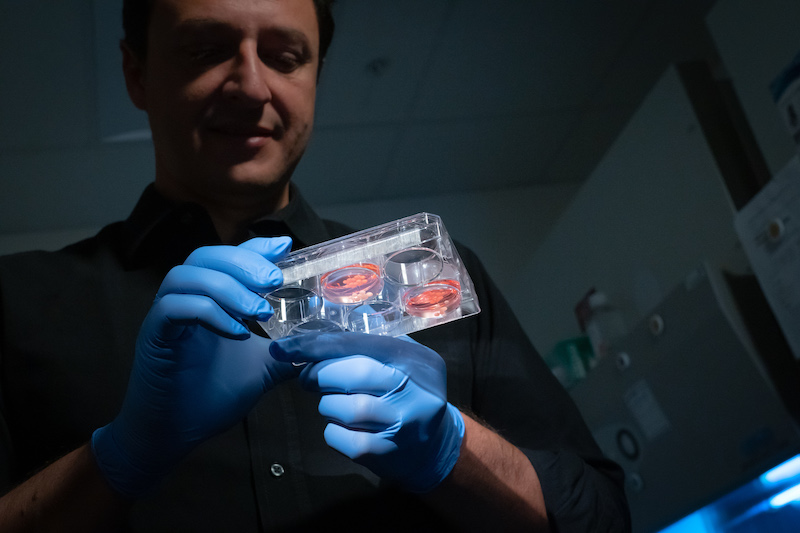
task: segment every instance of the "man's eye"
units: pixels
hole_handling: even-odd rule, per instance
[[[288,52],[269,54],[262,58],[266,65],[280,72],[289,73],[294,71],[306,62],[302,57],[294,53]]]
[[[196,63],[205,64],[221,61],[227,58],[227,51],[221,47],[211,46],[202,46],[200,47],[194,47],[187,50],[187,54],[190,59]]]

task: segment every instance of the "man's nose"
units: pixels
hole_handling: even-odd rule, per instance
[[[249,105],[256,106],[262,105],[270,101],[272,97],[268,82],[269,70],[259,57],[256,44],[243,43],[233,64],[233,69],[224,87],[225,96]]]

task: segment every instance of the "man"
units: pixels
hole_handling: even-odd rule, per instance
[[[328,2],[307,0],[127,0],[125,7],[126,38],[122,45],[124,73],[132,102],[149,114],[156,157],[156,178],[127,221],[109,226],[96,237],[53,254],[27,253],[0,260],[2,308],[2,389],[7,483],[30,477],[0,500],[0,531],[131,529],[135,531],[381,530],[626,531],[629,527],[619,468],[603,459],[576,411],[529,344],[507,306],[469,251],[461,251],[484,311],[478,315],[399,339],[345,333],[322,337],[304,336],[274,342],[250,332],[246,324],[270,316],[268,304],[256,294],[280,285],[282,277],[273,263],[289,250],[344,234],[346,228],[318,219],[288,181],[311,135],[317,77],[332,29]]]

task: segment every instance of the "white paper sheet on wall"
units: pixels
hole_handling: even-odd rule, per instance
[[[735,228],[755,274],[796,358],[800,359],[800,159],[795,157],[735,216]]]

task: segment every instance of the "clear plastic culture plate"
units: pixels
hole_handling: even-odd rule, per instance
[[[343,330],[390,336],[406,334],[475,314],[480,311],[472,282],[441,220],[436,214],[420,213],[293,252],[275,264],[283,271],[284,285],[264,296],[276,311],[269,320],[259,323],[272,338],[318,331],[336,331]]]

